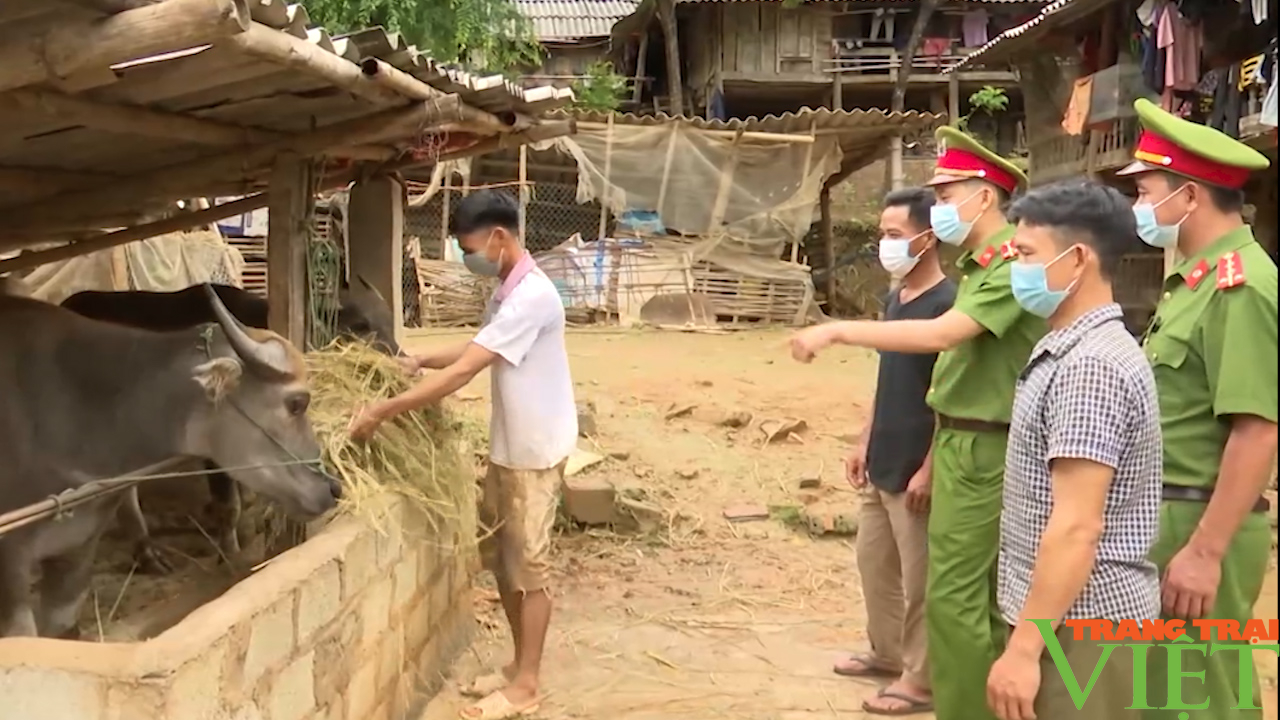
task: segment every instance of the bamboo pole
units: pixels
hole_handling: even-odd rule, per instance
[[[614,117],[612,113],[608,117],[606,133],[605,164],[604,174],[602,180],[602,190],[600,200],[601,207],[597,239],[602,240],[604,239],[609,208],[608,201],[611,194],[610,182],[612,159],[612,150],[614,131]]]
[[[730,149],[730,154],[727,165],[722,172],[707,230],[708,234],[715,232],[723,222],[732,188],[735,174],[740,155],[739,150],[741,137],[735,137]]]
[[[0,95],[0,112],[32,111],[49,115],[90,128],[122,134],[173,139],[209,145],[245,145],[266,143],[288,137],[281,133],[138,107],[94,102],[45,89],[19,89]],[[336,148],[329,155],[368,160],[385,160],[396,155],[394,149],[371,147]]]
[[[362,61],[360,68],[362,75],[369,79],[376,85],[391,91],[402,98],[421,101],[434,100],[447,96],[447,94],[377,58],[369,58]],[[485,111],[464,105],[461,111],[462,123],[468,126],[466,131],[484,134],[494,134],[512,131],[513,127],[496,116]],[[528,118],[518,118],[517,126],[527,127],[531,124]]]
[[[663,216],[663,211],[668,190],[677,137],[680,130],[680,123],[672,122],[670,126],[670,132],[668,140],[663,168],[663,173],[660,185],[656,211],[661,219]]]
[[[318,77],[365,100],[382,105],[404,104],[407,98],[373,81],[362,73],[360,66],[307,41],[255,22],[250,24],[244,32],[228,38],[221,44],[256,58]]]
[[[315,156],[332,147],[370,142],[412,134],[443,120],[454,120],[460,103],[455,95],[443,99],[390,110],[325,127],[315,131],[237,152],[204,157],[158,169],[144,175],[122,180],[110,186],[76,190],[8,211],[0,217],[0,234],[29,232],[33,230],[71,228],[105,209],[126,208],[137,205],[142,200],[158,202],[176,200],[186,196],[205,194],[202,188],[220,178],[243,177],[251,170],[269,164],[280,154],[289,153],[304,157]]]
[[[55,26],[41,36],[0,44],[0,92],[66,77],[80,70],[107,66],[126,61],[211,43],[245,32],[251,22],[246,0],[168,0],[160,3],[122,12],[105,18]]]
[[[527,145],[522,145],[519,150],[519,168],[518,172],[520,205],[519,210],[519,243],[522,248],[526,248],[527,207],[529,200],[527,168]]]

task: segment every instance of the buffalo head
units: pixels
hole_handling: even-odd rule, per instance
[[[300,352],[283,338],[268,331],[247,328],[232,316],[212,289],[205,285],[205,291],[217,318],[217,327],[210,326],[206,335],[208,360],[194,368],[194,379],[203,389],[207,403],[189,432],[188,441],[194,454],[208,457],[233,479],[280,504],[290,514],[304,518],[317,517],[332,508],[341,494],[340,488],[320,467],[321,450],[307,415],[310,400],[304,360]]]

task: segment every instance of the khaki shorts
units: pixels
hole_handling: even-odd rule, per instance
[[[564,477],[565,460],[555,467],[543,470],[515,470],[490,463],[482,485],[479,513],[481,528],[480,552],[484,567],[495,574],[498,580],[508,588],[522,592],[531,592],[546,589],[550,584],[550,541]]]

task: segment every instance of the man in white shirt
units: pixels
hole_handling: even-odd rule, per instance
[[[474,273],[502,280],[489,304],[483,326],[471,342],[404,360],[407,370],[438,369],[400,396],[366,407],[351,421],[352,438],[368,438],[387,418],[434,403],[464,387],[486,366],[492,371],[492,406],[489,469],[484,482],[480,520],[489,531],[480,546],[486,568],[493,572],[514,639],[515,660],[493,675],[476,680],[466,691],[482,699],[461,713],[463,720],[498,720],[531,714],[538,708],[540,663],[551,613],[549,547],[566,461],[577,445],[577,416],[564,337],[565,315],[557,289],[518,242],[518,204],[507,194],[482,190],[463,199],[451,217],[452,229],[464,253],[463,262]]]

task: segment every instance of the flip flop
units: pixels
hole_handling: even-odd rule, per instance
[[[934,706],[931,700],[923,700],[884,688],[877,693],[878,697],[895,699],[904,702],[907,706],[891,709],[874,707],[865,700],[862,704],[862,711],[871,715],[896,717],[927,713],[934,711]]]
[[[478,677],[466,686],[460,689],[460,693],[464,696],[474,698],[484,698],[501,689],[510,682],[500,671]]]
[[[501,691],[492,693],[476,703],[462,710],[459,714],[460,720],[510,720],[534,715],[540,708],[541,698],[537,698],[522,706],[513,704]]]
[[[863,665],[862,669],[843,668],[839,663],[833,667],[833,673],[845,677],[858,677],[889,678],[898,677],[902,672],[889,669],[877,664],[875,658],[869,653],[849,655],[846,661]]]

